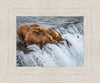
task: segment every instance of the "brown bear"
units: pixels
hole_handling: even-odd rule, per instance
[[[33,24],[29,25],[23,25],[18,28],[17,31],[18,38],[24,42],[25,37],[27,33],[28,32],[34,29],[38,30],[36,29],[40,30],[41,26],[40,28],[40,25],[36,24]]]
[[[40,44],[41,49],[42,48],[44,44],[45,45],[47,43],[53,43],[53,40],[55,40],[59,43],[61,41],[63,41],[62,37],[57,33],[52,30],[51,28],[47,28],[41,27],[41,26],[36,24],[32,24],[32,26],[30,25],[23,25],[18,28],[17,33],[18,36],[20,40],[21,40],[25,43],[24,39],[25,41],[26,39],[27,44],[30,45],[34,43],[36,44]],[[36,39],[33,39],[34,38]]]
[[[50,28],[49,28],[45,31],[47,32],[52,36],[54,40],[56,40],[59,44],[59,42],[64,40],[63,39],[57,32],[55,32]]]
[[[50,28],[40,28],[41,31],[43,31],[51,36],[53,36],[51,37],[55,40],[59,43],[59,42],[64,40],[63,39],[57,32],[55,32]]]
[[[41,31],[37,29],[38,30],[33,30],[27,33],[26,38],[25,37],[26,42],[28,45],[35,44],[40,44],[40,48],[42,49],[43,45],[47,44],[48,43],[54,44],[53,43],[53,38],[49,35],[47,33],[41,32]]]
[[[18,38],[24,42],[25,37],[27,33],[28,32],[32,29],[27,25],[24,25],[20,26],[17,30],[17,32]]]

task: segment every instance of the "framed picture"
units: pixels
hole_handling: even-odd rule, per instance
[[[84,49],[83,45],[84,37],[84,27],[83,16],[69,17],[70,16],[17,16],[16,19],[16,30],[17,28],[16,37],[16,63],[17,67],[24,67],[22,66],[29,67],[77,67],[81,66],[80,67],[84,66]]]
[[[0,53],[0,83],[100,83],[100,68],[99,64],[100,60],[100,55],[99,57],[100,52],[99,41],[100,41],[99,32],[100,32],[99,28],[100,22],[99,24],[100,18],[99,20],[100,14],[99,16],[100,9],[99,5],[100,1],[96,0],[91,0],[93,1],[87,0],[88,1],[78,0],[69,0],[65,1],[65,0],[60,1],[54,0],[56,1],[43,0],[45,1],[35,0],[31,0],[27,1],[21,0],[20,1],[14,0],[2,0],[4,1],[0,1]]]

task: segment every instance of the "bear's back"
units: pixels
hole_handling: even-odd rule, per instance
[[[31,24],[28,26],[33,27],[40,27],[40,25],[36,24]]]

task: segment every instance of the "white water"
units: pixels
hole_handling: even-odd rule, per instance
[[[68,40],[70,43],[70,48],[68,48],[65,41],[63,41],[57,44],[46,44],[46,46],[44,46],[42,50],[40,49],[38,45],[33,44],[33,45],[28,46],[29,49],[34,50],[33,52],[29,52],[28,54],[24,54],[22,51],[18,50],[17,51],[17,61],[18,59],[22,67],[23,66],[51,66],[49,67],[53,66],[51,67],[58,66],[62,67],[65,66],[83,66],[84,64],[84,57],[82,56],[84,56],[83,52],[84,54],[83,39],[84,39],[83,36],[83,23],[81,22],[82,23],[75,24],[71,24],[67,26],[69,28],[65,29],[63,27],[53,28],[52,29],[60,34],[63,38]],[[18,63],[17,65],[19,65]]]

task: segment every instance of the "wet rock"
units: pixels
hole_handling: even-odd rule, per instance
[[[23,51],[26,55],[27,54],[30,52],[33,52],[35,50],[29,50],[27,47],[27,45],[21,42],[17,42],[17,50]]]

